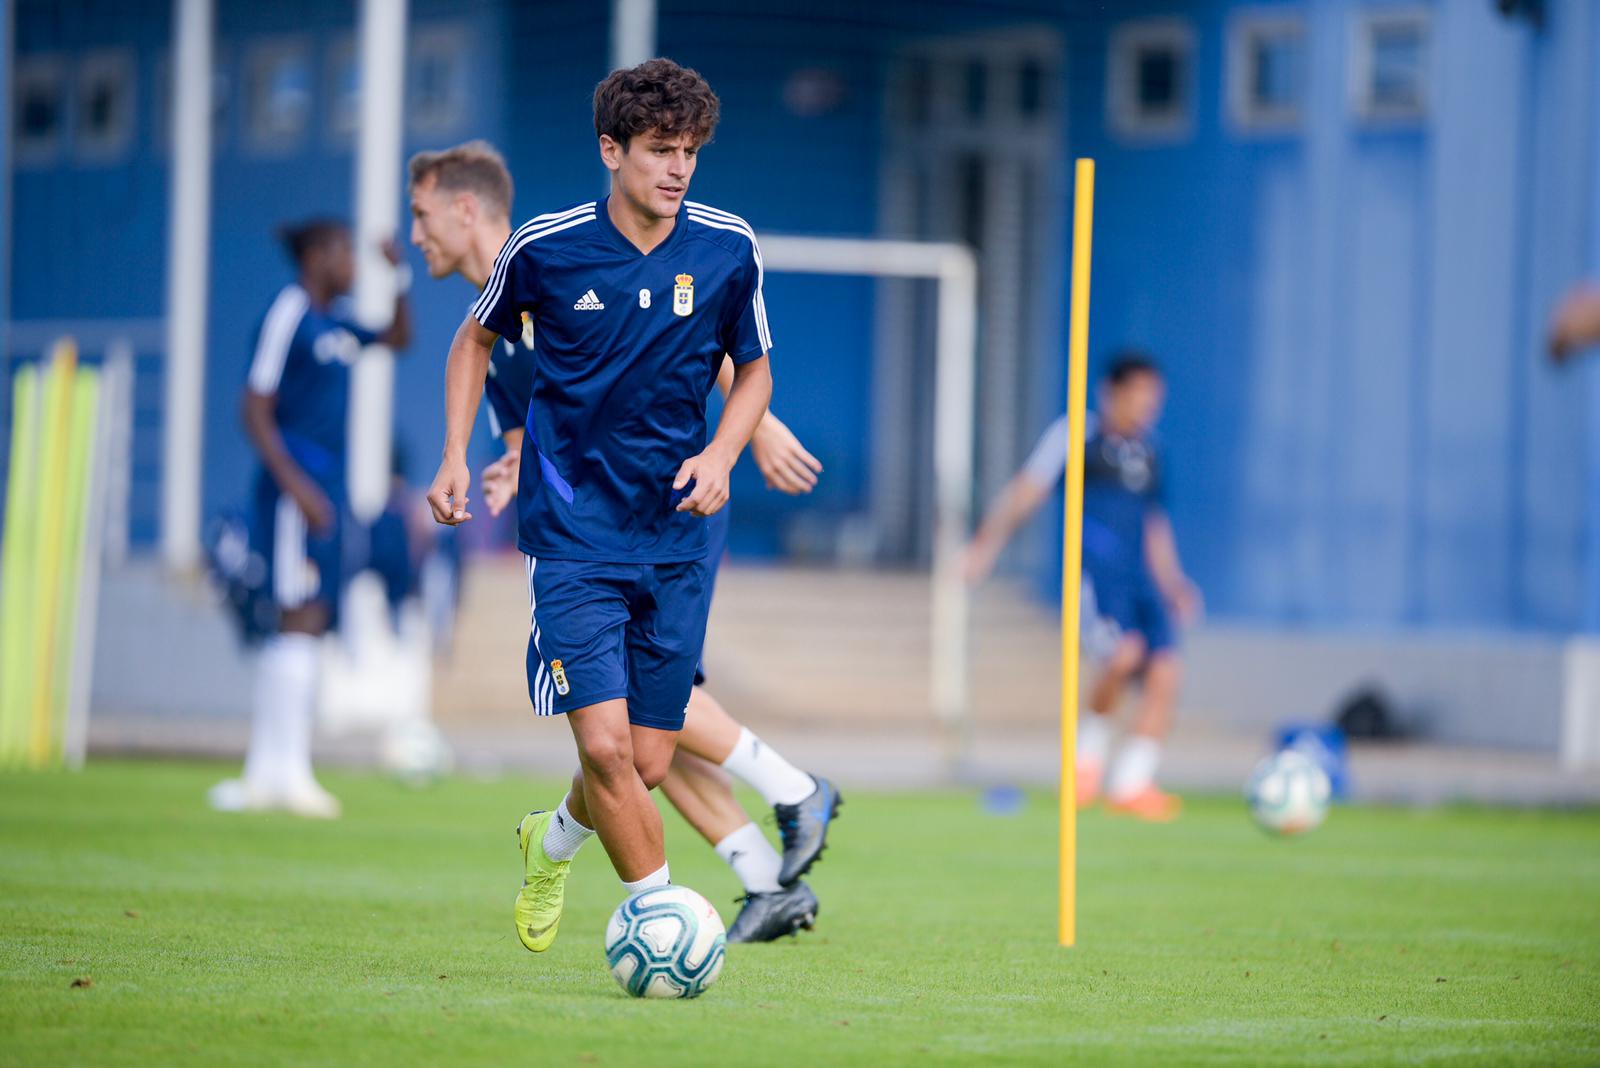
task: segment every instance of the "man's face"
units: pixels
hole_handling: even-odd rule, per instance
[[[689,133],[668,137],[651,131],[633,137],[625,149],[607,135],[601,137],[602,159],[613,174],[618,190],[631,206],[660,220],[676,217],[685,196],[697,162],[698,145]]]
[[[412,222],[410,240],[422,253],[431,276],[435,278],[446,277],[458,271],[471,248],[472,217],[469,193],[450,193],[439,189],[436,176],[429,173],[411,189]]]
[[[1122,436],[1137,436],[1149,432],[1155,425],[1161,414],[1165,398],[1165,382],[1161,375],[1148,371],[1139,371],[1130,375],[1120,383],[1106,386],[1106,401],[1102,415],[1110,430]]]

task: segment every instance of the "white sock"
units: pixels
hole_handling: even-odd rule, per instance
[[[1112,735],[1109,717],[1091,711],[1079,716],[1077,737],[1076,760],[1079,765],[1095,765],[1103,767],[1108,757]]]
[[[796,768],[746,728],[741,728],[739,739],[721,766],[759,792],[768,805],[798,804],[816,790],[816,784],[810,775]]]
[[[249,747],[245,763],[245,780],[252,791],[272,798],[313,781],[311,761],[312,726],[320,663],[320,639],[305,633],[284,633],[268,639],[259,655]]]
[[[665,862],[660,868],[638,880],[632,881],[623,880],[622,885],[630,895],[646,889],[670,884],[669,867]]]
[[[762,893],[775,892],[781,888],[778,879],[782,858],[754,822],[748,823],[731,833],[715,845],[715,851],[734,871],[747,893]]]
[[[595,831],[577,821],[568,808],[568,797],[564,797],[548,826],[542,842],[545,853],[553,861],[568,861],[575,856],[583,844],[595,835]]]
[[[1152,784],[1160,757],[1161,744],[1157,739],[1135,734],[1125,741],[1112,768],[1106,794],[1113,799],[1126,798],[1138,793]]]

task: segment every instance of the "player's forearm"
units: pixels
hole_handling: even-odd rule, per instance
[[[446,435],[444,457],[464,460],[470,438],[492,351],[492,335],[469,317],[459,327],[451,346],[446,366]],[[491,340],[487,344],[483,337],[486,333]]]
[[[308,477],[288,452],[275,419],[276,398],[255,393],[247,389],[241,402],[242,420],[247,435],[266,469],[280,489],[286,490],[296,482]]]
[[[716,381],[717,388],[725,400],[729,395],[734,381],[735,365],[731,358],[724,356]],[[758,429],[762,429],[778,418],[770,411],[770,402],[768,410],[763,413],[762,419],[758,421]]]
[[[982,521],[974,540],[977,545],[997,551],[1004,547],[1024,521],[1037,509],[1047,494],[1026,477],[1019,474],[1009,482]]]
[[[412,320],[408,297],[403,291],[396,294],[393,316],[390,325],[377,337],[380,343],[394,350],[404,350],[410,345],[412,337]]]
[[[1146,563],[1159,589],[1170,598],[1176,597],[1183,589],[1187,581],[1182,569],[1171,524],[1163,513],[1153,513],[1146,523]]]
[[[520,452],[524,434],[524,427],[516,426],[505,430],[501,436],[505,449],[507,453]]]
[[[732,370],[733,380],[716,433],[706,451],[719,454],[730,467],[747,444],[766,412],[772,395],[772,381],[767,356],[737,366]]]

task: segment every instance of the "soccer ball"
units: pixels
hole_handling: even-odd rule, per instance
[[[380,745],[380,760],[384,768],[408,785],[419,787],[427,786],[452,770],[453,756],[449,744],[435,725],[424,719],[408,719],[393,725],[383,733]]]
[[[725,962],[726,928],[714,907],[703,897],[687,887],[669,884],[638,891],[619,905],[608,924],[605,937],[606,960],[614,977],[627,993],[637,998],[691,998],[699,996],[717,980]]]
[[[1264,831],[1283,835],[1299,834],[1317,828],[1326,816],[1331,790],[1329,777],[1314,760],[1302,753],[1291,749],[1278,752],[1258,764],[1246,786],[1246,797],[1254,820]]]

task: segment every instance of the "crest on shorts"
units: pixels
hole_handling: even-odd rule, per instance
[[[674,314],[681,317],[687,317],[692,313],[694,300],[693,276],[688,274],[680,274],[675,277],[673,308]]]
[[[570,686],[561,659],[551,660],[550,667],[557,694],[564,696],[570,693]]]

